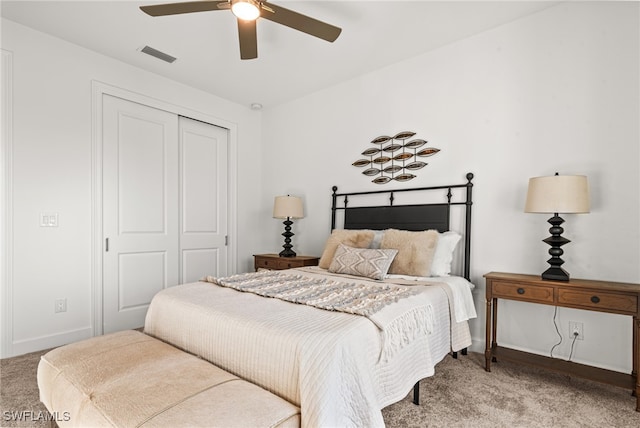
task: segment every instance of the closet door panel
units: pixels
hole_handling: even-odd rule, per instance
[[[105,333],[143,326],[146,313],[152,297],[163,288],[178,284],[179,276],[178,180],[179,176],[178,117],[174,114],[118,98],[104,95],[103,100],[103,226],[104,240],[103,267],[103,329]]]
[[[104,94],[103,99],[103,231],[104,238],[103,269],[103,333],[143,326],[147,310],[154,295],[166,287],[198,280],[207,275],[221,276],[227,274],[227,151],[229,134],[227,129],[179,116],[169,112]]]
[[[227,255],[226,241],[227,237],[227,160],[228,130],[190,119],[180,117],[181,195],[181,211],[180,250],[182,254],[182,268],[181,283],[191,282],[207,275],[220,276],[226,275]]]

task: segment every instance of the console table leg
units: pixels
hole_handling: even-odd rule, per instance
[[[632,342],[633,349],[633,363],[632,376],[634,380],[635,385],[635,389],[633,392],[636,397],[636,411],[640,412],[640,380],[638,376],[640,369],[640,318],[637,316],[633,316],[633,344]]]
[[[492,309],[491,298],[486,299],[486,332],[485,355],[485,370],[489,373],[491,370],[491,364],[492,352],[491,348],[492,334]]]
[[[497,345],[497,321],[498,299],[493,297],[492,302],[492,341],[491,348],[492,350],[496,349]],[[496,362],[497,360],[495,356],[493,356],[493,350],[492,353],[492,362]]]
[[[494,350],[497,345],[497,320],[498,314],[497,316],[498,305],[497,298],[493,298],[492,301],[492,308],[493,312],[492,321],[492,329],[493,333],[492,344],[492,350],[493,348]],[[495,362],[495,357],[494,360]]]

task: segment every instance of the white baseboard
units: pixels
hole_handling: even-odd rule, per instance
[[[92,337],[92,329],[90,326],[83,328],[50,335],[16,341],[12,343],[10,355],[3,355],[2,358],[6,358],[21,355],[32,352],[40,351],[53,348]]]
[[[484,338],[480,339],[472,337],[472,344],[468,349],[469,352],[474,352],[484,354],[485,350],[485,340]]]

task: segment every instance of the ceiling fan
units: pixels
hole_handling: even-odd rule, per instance
[[[263,18],[325,40],[331,42],[335,41],[341,32],[341,28],[326,23],[263,0],[200,0],[175,3],[141,6],[141,10],[151,16],[162,16],[198,12],[222,10],[230,10],[237,17],[241,60],[257,58],[257,43],[256,22],[258,18]]]

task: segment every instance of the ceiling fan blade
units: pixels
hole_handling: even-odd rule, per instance
[[[220,10],[229,8],[229,2],[226,0],[218,1],[220,0],[200,0],[198,1],[192,1],[175,3],[141,6],[140,9],[144,12],[151,16],[161,16],[188,13]]]
[[[238,28],[239,40],[241,59],[244,60],[257,58],[257,42],[256,21],[247,21],[238,19]]]
[[[341,32],[341,28],[329,24],[271,3],[265,3],[261,9],[260,16],[266,19],[289,27],[308,34],[325,40],[331,42],[335,41]]]

